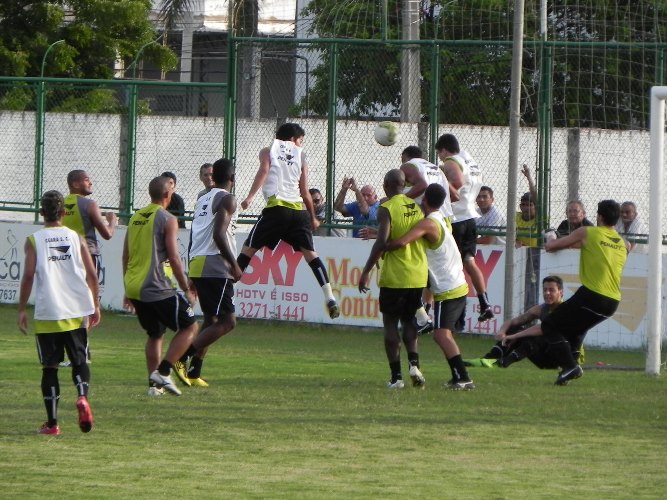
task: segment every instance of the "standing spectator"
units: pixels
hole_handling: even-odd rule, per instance
[[[487,321],[493,318],[494,314],[487,297],[485,278],[475,261],[477,237],[476,224],[475,220],[479,215],[476,210],[476,199],[483,182],[481,170],[477,163],[468,152],[461,150],[457,138],[452,134],[444,134],[436,141],[435,148],[439,157],[444,162],[442,167],[449,184],[449,192],[453,201],[452,205],[453,215],[452,233],[459,249],[464,266],[470,277],[477,293],[480,309],[479,322]],[[464,316],[459,321],[460,328]]]
[[[641,219],[638,217],[636,203],[629,201],[621,203],[620,214],[620,218],[615,227],[616,231],[620,234],[627,240],[627,235],[644,235],[648,234],[648,229]],[[631,251],[638,247],[638,244],[634,242],[630,242],[630,249]]]
[[[309,192],[311,196],[316,217],[320,224],[324,223],[326,218],[326,207],[325,200],[320,190],[316,188],[310,188]],[[313,235],[320,236],[328,236],[345,237],[346,233],[345,230],[337,228],[326,228],[321,225],[313,231]]]
[[[399,239],[411,230],[423,217],[422,211],[414,200],[403,194],[405,183],[404,173],[399,169],[392,169],[385,175],[383,187],[388,199],[382,203],[378,211],[378,231],[376,239],[359,280],[358,290],[363,293],[368,291],[370,273],[382,256],[383,259],[379,280],[379,307],[383,317],[385,350],[392,378],[387,385],[389,389],[403,389],[404,383],[401,368],[401,335],[399,331],[399,322],[402,326],[402,339],[407,351],[410,375],[414,385],[423,385],[425,381],[419,367],[418,339],[417,332],[413,319],[418,308],[422,307],[422,290],[426,285],[428,277],[428,267],[424,248],[426,242],[421,238],[411,242],[398,249],[386,251],[386,241]]]
[[[160,175],[171,180],[169,184],[172,193],[171,201],[166,210],[177,218],[179,228],[185,228],[185,221],[183,218],[185,214],[185,206],[183,198],[175,192],[176,186],[176,176],[173,172],[166,171]]]
[[[170,377],[171,369],[191,344],[198,328],[191,305],[196,300],[183,269],[177,245],[178,224],[175,217],[166,211],[173,193],[166,176],[158,176],[149,183],[150,204],[136,212],[130,220],[124,244],[122,259],[126,299],[131,301],[141,325],[148,335],[145,351],[149,378],[149,395],[161,395],[163,388],[175,395],[182,394]],[[163,263],[168,260],[174,277],[186,297],[178,294],[165,274]],[[164,357],[161,361],[163,338],[166,328],[177,331]]]
[[[396,250],[422,237],[426,241],[425,248],[428,265],[428,285],[434,297],[434,339],[444,354],[450,367],[452,378],[445,386],[454,390],[473,390],[475,386],[469,376],[461,355],[460,350],[453,336],[455,325],[465,307],[468,288],[463,269],[463,264],[455,242],[450,232],[440,208],[446,197],[447,191],[443,186],[434,183],[428,186],[424,194],[422,204],[426,217],[418,222],[409,232],[400,238],[388,242],[387,250]]]
[[[519,211],[516,215],[516,229],[518,234],[515,243],[516,248],[526,247],[525,282],[524,307],[526,309],[538,304],[540,261],[539,234],[537,221],[536,202],[536,188],[528,166],[524,164],[522,168],[522,173],[526,178],[529,185],[529,192],[524,193],[520,200]]]
[[[201,376],[202,365],[209,346],[232,330],[236,325],[233,283],[241,279],[242,273],[236,261],[236,246],[234,230],[237,207],[236,199],[231,193],[235,179],[235,168],[229,159],[220,159],[213,164],[213,178],[216,186],[197,200],[191,230],[189,276],[196,289],[204,317],[202,329],[183,356],[174,366],[174,371],[187,386],[209,387],[207,382]]]
[[[482,228],[490,232],[502,232],[502,228],[506,227],[506,220],[504,216],[494,204],[494,193],[492,188],[488,186],[482,186],[476,200],[478,210],[481,215],[476,221],[477,228]],[[479,236],[477,240],[478,244],[505,244],[505,239],[501,236],[487,235],[489,236]]]
[[[506,336],[499,334],[496,338],[505,342],[529,336],[543,335],[549,344],[553,356],[561,370],[555,382],[556,385],[566,385],[569,381],[583,376],[583,369],[578,365],[573,353],[579,350],[586,334],[591,328],[613,315],[617,309],[621,298],[621,278],[627,257],[628,249],[627,245],[614,228],[620,216],[620,205],[613,200],[602,200],[598,205],[596,227],[580,227],[568,236],[548,241],[545,245],[546,252],[553,252],[568,248],[581,248],[580,254],[579,275],[581,285],[574,295],[564,302],[545,318],[539,327],[533,327],[518,333]]]
[[[76,405],[79,416],[79,426],[82,432],[89,432],[93,426],[93,416],[87,399],[90,380],[90,369],[87,363],[87,329],[96,326],[100,320],[98,284],[95,268],[86,244],[76,232],[62,225],[65,209],[65,200],[59,191],[48,191],[42,195],[40,212],[44,219],[44,228],[29,236],[24,247],[25,252],[24,271],[21,282],[18,312],[18,327],[26,335],[28,326],[26,306],[34,284],[36,289],[34,317],[37,349],[42,370],[41,388],[47,414],[47,421],[39,430],[39,434],[56,435],[62,434],[58,422],[58,405],[60,397],[58,366],[63,360],[65,350],[72,364],[72,378],[76,386],[78,397]]]
[[[586,218],[586,214],[584,206],[582,202],[577,200],[572,200],[567,203],[566,210],[566,219],[561,222],[556,231],[559,238],[560,237],[567,236],[576,229],[583,226],[593,226],[593,223]]]
[[[337,318],[340,314],[340,310],[331,288],[326,268],[314,249],[312,231],[317,229],[320,223],[315,215],[312,199],[308,189],[308,164],[303,148],[305,132],[301,126],[295,123],[285,123],[279,127],[272,145],[261,150],[259,155],[260,165],[248,195],[240,204],[245,210],[252,202],[258,191],[262,189],[267,203],[260,218],[254,226],[245,242],[237,260],[241,269],[245,271],[255,253],[265,246],[274,249],[282,239],[295,250],[301,252],[312,271],[324,294],[325,302],[330,318]]]
[[[377,226],[377,211],[380,205],[375,189],[371,185],[366,185],[359,189],[354,178],[344,177],[342,186],[336,198],[334,205],[334,209],[339,212],[345,217],[352,217],[354,226]],[[355,194],[356,201],[345,203],[345,197],[349,189]],[[360,228],[354,228],[351,235],[356,238],[361,237],[360,232]]]
[[[213,165],[210,163],[204,163],[200,168],[199,176],[200,180],[204,186],[204,189],[200,191],[197,195],[197,199],[210,191],[214,186],[214,182],[212,177]]]

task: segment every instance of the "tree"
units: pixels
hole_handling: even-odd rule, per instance
[[[5,75],[20,76],[40,76],[43,57],[49,45],[59,40],[66,41],[54,47],[45,62],[44,74],[48,76],[83,78],[112,78],[114,62],[120,58],[128,66],[143,45],[155,39],[157,35],[149,18],[151,0],[13,0],[0,3],[0,72]],[[146,48],[144,57],[166,70],[176,66],[176,57],[170,49],[155,44]]]

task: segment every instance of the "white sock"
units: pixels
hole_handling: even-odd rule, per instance
[[[331,286],[330,283],[327,283],[321,287],[325,296],[325,300],[328,302],[334,300],[335,302],[335,298],[332,292]]]
[[[415,315],[418,325],[422,326],[426,324],[430,319],[423,305],[416,311]]]

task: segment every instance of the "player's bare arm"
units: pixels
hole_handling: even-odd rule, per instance
[[[177,239],[178,227],[178,223],[176,218],[171,218],[166,222],[164,233],[166,253],[175,278],[179,286],[184,292],[186,298],[191,305],[195,302],[195,296],[193,290],[190,289],[188,279],[185,274],[178,249]]]
[[[583,226],[570,233],[569,235],[546,242],[544,247],[547,252],[555,252],[559,250],[570,248],[579,248],[585,243],[587,234],[587,228]]]
[[[320,221],[316,217],[314,207],[308,186],[308,164],[304,155],[302,155],[302,169],[299,184],[300,194],[306,209],[310,215],[312,228],[315,231],[320,225]]]
[[[88,216],[102,238],[106,240],[111,239],[118,224],[117,216],[112,212],[107,212],[103,218],[98,205],[96,202],[92,201],[89,205],[88,210]]]
[[[269,172],[270,166],[270,148],[267,147],[262,149],[259,154],[260,165],[248,195],[241,203],[241,207],[245,210],[251,205],[254,198],[265,182]]]
[[[428,183],[418,168],[413,164],[408,162],[401,165],[400,169],[402,170],[405,176],[406,185],[411,184],[412,186],[409,191],[404,194],[407,196],[414,199],[422,195],[428,186]]]
[[[230,247],[226,234],[233,215],[237,208],[237,203],[235,197],[231,195],[228,195],[223,197],[215,214],[213,225],[213,238],[223,258],[231,267],[231,272],[234,280],[238,281],[241,277],[243,273],[238,264],[236,258]]]
[[[23,334],[27,334],[28,322],[26,309],[29,297],[32,290],[36,268],[36,254],[35,249],[29,239],[26,240],[24,247],[25,258],[24,259],[24,269],[20,287],[18,311],[18,324],[19,328]]]
[[[99,299],[99,286],[97,274],[93,260],[89,252],[87,245],[84,240],[80,238],[81,257],[86,271],[86,281],[92,295],[95,306],[95,312],[89,316],[88,328],[92,328],[98,325],[101,320],[101,313]]]
[[[435,222],[430,219],[422,219],[407,233],[400,238],[388,241],[385,249],[389,251],[398,249],[406,246],[410,243],[415,241],[423,237],[428,241],[432,243],[436,241],[439,238],[438,229]]]
[[[511,328],[518,327],[525,324],[540,318],[541,306],[539,305],[535,305],[523,313],[511,319],[504,322],[499,329],[496,335],[496,339],[501,340],[505,337],[507,333]],[[498,338],[499,334],[503,338]]]
[[[368,283],[370,271],[376,264],[384,252],[390,231],[391,219],[388,209],[384,207],[379,207],[377,215],[378,225],[377,232],[377,236],[370,253],[359,280],[358,288],[360,292],[364,293],[369,290]]]

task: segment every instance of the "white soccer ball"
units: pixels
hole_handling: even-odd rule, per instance
[[[374,133],[374,137],[377,143],[383,146],[391,146],[396,143],[399,129],[396,123],[387,121],[383,121],[378,123],[375,128]]]

